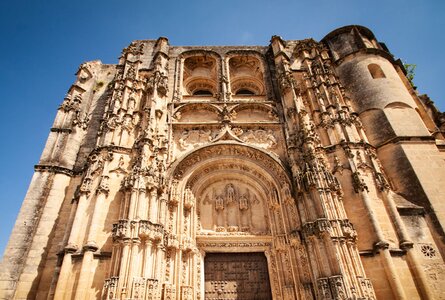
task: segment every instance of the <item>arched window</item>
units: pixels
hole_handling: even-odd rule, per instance
[[[211,96],[209,97],[213,96],[213,93],[211,91],[207,90],[204,90],[200,89],[202,90],[197,90],[193,92],[193,95],[196,96]]]
[[[265,94],[263,66],[261,61],[253,55],[249,55],[237,55],[230,58],[229,61],[230,85],[232,93],[237,96],[259,96]]]
[[[255,92],[252,91],[248,89],[241,89],[237,91],[236,94],[236,95],[245,96],[255,95]]]
[[[379,65],[377,64],[369,64],[368,67],[368,69],[373,79],[382,78],[386,78],[386,77],[383,71]]]
[[[184,60],[183,87],[182,95],[189,96],[214,97],[218,93],[217,82],[217,70],[218,70],[216,58],[212,55],[205,55],[205,53],[198,53],[189,57]]]

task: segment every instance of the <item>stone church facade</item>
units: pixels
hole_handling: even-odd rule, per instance
[[[426,96],[419,96],[405,76],[405,69],[374,36],[369,29],[359,26],[348,26],[333,31],[322,40],[286,40],[274,35],[269,46],[203,47],[172,47],[166,39],[135,41],[124,50],[116,66],[94,61],[81,64],[75,81],[61,104],[8,244],[0,270],[0,299],[405,299],[445,299],[444,232],[445,206],[445,118]]]

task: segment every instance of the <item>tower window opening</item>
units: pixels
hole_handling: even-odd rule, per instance
[[[373,79],[384,78],[386,78],[385,74],[381,68],[378,64],[369,64],[368,67],[368,69]]]

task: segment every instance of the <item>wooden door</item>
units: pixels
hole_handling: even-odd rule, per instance
[[[245,300],[265,300],[272,299],[271,294],[267,263],[264,253],[207,253],[205,257],[205,299],[210,300],[232,300],[236,299]]]

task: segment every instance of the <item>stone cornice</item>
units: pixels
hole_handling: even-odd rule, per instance
[[[71,169],[65,168],[65,167],[50,165],[39,164],[34,166],[34,168],[36,172],[50,172],[58,174],[64,174],[71,177],[77,174]]]
[[[51,132],[62,133],[71,133],[72,131],[72,129],[68,128],[51,128],[50,130]]]

